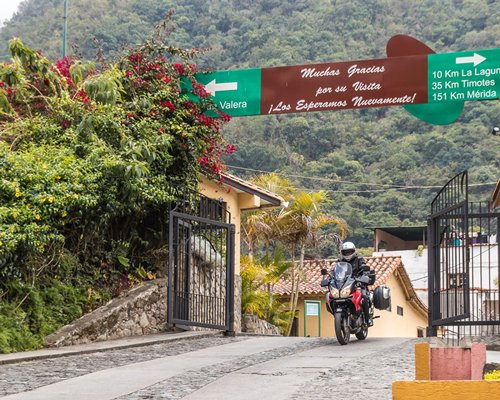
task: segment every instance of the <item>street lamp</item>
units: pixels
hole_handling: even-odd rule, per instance
[[[68,0],[64,0],[64,12],[63,21],[64,21],[63,28],[63,36],[62,53],[62,57],[63,59],[66,55],[67,41],[67,20],[68,4]]]
[[[492,128],[492,135],[499,136],[500,134],[500,128],[496,126]]]

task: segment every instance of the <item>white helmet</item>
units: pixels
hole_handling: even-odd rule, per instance
[[[342,258],[342,260],[349,261],[354,257],[357,255],[356,250],[354,243],[350,242],[346,242],[342,244],[341,252]]]

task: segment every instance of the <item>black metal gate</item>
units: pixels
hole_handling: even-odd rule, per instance
[[[200,195],[197,206],[189,213],[181,212],[182,208],[178,207],[170,212],[169,235],[168,307],[167,323],[172,326],[178,325],[203,327],[224,330],[230,333],[234,331],[234,260],[235,232],[234,225],[230,224],[230,214],[226,209],[223,203]]]
[[[429,286],[429,336],[436,336],[438,329],[443,337],[459,340],[465,336],[475,336],[490,332],[492,325],[498,331],[500,324],[500,314],[499,310],[500,292],[498,281],[500,275],[499,258],[498,233],[500,229],[500,214],[492,212],[485,203],[469,203],[467,170],[452,178],[437,195],[431,205],[431,214],[428,221],[428,236],[429,256],[428,260]]]

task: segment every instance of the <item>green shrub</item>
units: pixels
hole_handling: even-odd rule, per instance
[[[4,301],[0,303],[0,353],[35,349],[42,346],[44,337],[77,318],[81,316],[88,305],[89,300],[85,289],[71,286],[55,280],[49,280],[43,288],[33,288],[19,282],[15,285],[16,297],[15,301],[11,302]]]
[[[0,353],[6,353],[36,349],[40,347],[42,343],[39,336],[31,332],[27,319],[26,313],[22,310],[17,308],[13,305],[8,303],[2,302],[0,305]]]

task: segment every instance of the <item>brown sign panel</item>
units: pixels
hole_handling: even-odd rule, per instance
[[[427,54],[414,56],[331,63],[269,68],[262,68],[261,95],[261,114],[275,114],[387,106],[427,103]]]

